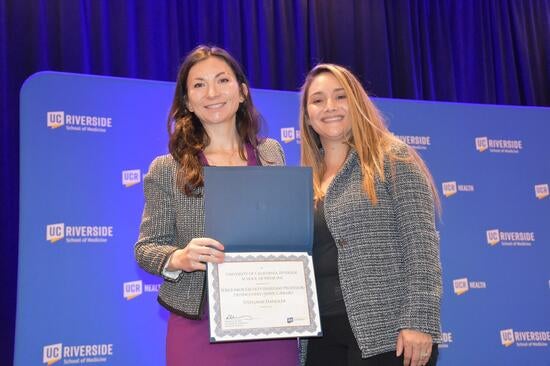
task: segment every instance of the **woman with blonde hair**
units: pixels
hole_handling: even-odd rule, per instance
[[[313,254],[324,337],[308,339],[306,348],[306,365],[435,365],[440,332],[441,272],[438,236],[435,229],[435,211],[439,206],[438,195],[428,169],[415,151],[395,137],[387,128],[383,119],[356,77],[344,67],[331,64],[320,64],[310,71],[302,88],[300,117],[302,165],[313,167],[315,221]]]

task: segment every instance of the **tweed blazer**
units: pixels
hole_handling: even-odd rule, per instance
[[[145,202],[138,240],[134,247],[135,257],[141,268],[150,273],[161,276],[166,263],[169,258],[174,251],[185,247],[193,238],[204,237],[204,200],[202,196],[187,197],[176,185],[176,175],[179,165],[170,154],[155,158],[144,178],[144,188]],[[165,280],[160,288],[158,298],[159,303],[172,312],[191,319],[200,319],[205,298],[205,283],[206,277],[204,271],[182,272],[176,280],[163,276]],[[264,139],[258,146],[258,157],[261,165],[284,165],[285,160],[283,151],[279,143],[272,139]],[[202,188],[198,188],[197,192],[202,194]]]
[[[378,202],[374,206],[362,189],[362,175],[357,152],[352,150],[338,174],[333,179],[326,192],[324,206],[327,225],[337,245],[338,251],[338,269],[345,306],[353,332],[364,358],[396,349],[396,342],[399,330],[406,328],[418,330],[432,335],[434,342],[440,342],[440,305],[442,286],[438,236],[435,228],[434,201],[429,185],[417,165],[398,160],[392,163],[385,159],[385,181],[377,179],[375,186]],[[393,146],[398,156],[405,157],[408,153],[407,146]]]

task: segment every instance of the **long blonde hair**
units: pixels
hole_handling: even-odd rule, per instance
[[[326,169],[323,157],[322,147],[319,136],[309,124],[309,118],[307,111],[309,89],[314,79],[319,75],[325,73],[330,73],[336,78],[343,88],[348,99],[349,111],[349,117],[351,121],[351,134],[347,142],[358,154],[363,177],[362,188],[374,205],[378,202],[375,186],[375,180],[385,181],[384,161],[387,156],[391,163],[398,160],[416,164],[420,169],[431,189],[435,205],[439,212],[440,206],[439,196],[431,175],[425,164],[416,151],[397,138],[389,131],[381,114],[373,103],[357,78],[348,70],[341,66],[333,64],[319,64],[309,72],[301,91],[300,113],[301,145],[301,165],[312,167],[314,195],[316,201],[322,198],[321,182]],[[398,145],[407,149],[407,154],[399,153]]]

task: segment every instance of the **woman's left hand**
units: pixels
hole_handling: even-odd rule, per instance
[[[399,357],[402,353],[404,356],[404,366],[422,366],[426,365],[430,358],[431,354],[433,341],[431,335],[412,329],[402,329],[398,335],[396,349],[396,356]]]

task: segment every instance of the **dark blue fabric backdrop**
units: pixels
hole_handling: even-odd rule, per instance
[[[484,103],[550,106],[550,0],[495,0],[465,1],[419,0],[415,1],[349,0],[219,0],[143,0],[139,1],[107,0],[0,0],[0,142],[2,179],[0,185],[0,284],[2,291],[0,298],[0,358],[8,358],[4,364],[12,363],[17,257],[18,198],[19,90],[27,76],[41,70],[51,70],[165,80],[174,80],[177,67],[183,55],[199,43],[213,43],[226,48],[243,64],[254,88],[297,90],[306,72],[317,62],[334,62],[348,66],[359,76],[373,95],[384,97]],[[37,165],[48,156],[35,156]],[[164,120],[159,118],[159,128],[163,128]]]

